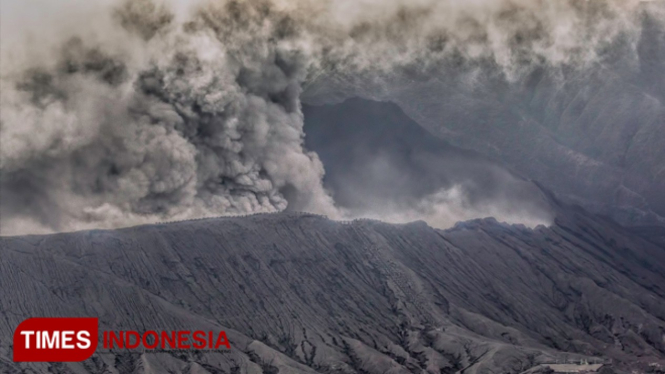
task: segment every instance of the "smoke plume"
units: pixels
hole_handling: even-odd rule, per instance
[[[604,49],[622,39],[629,50],[639,33],[639,1],[430,1],[332,1],[225,0],[202,2],[185,20],[173,13],[168,4],[146,0],[133,0],[115,5],[95,22],[85,22],[65,35],[52,35],[3,50],[0,124],[2,187],[2,234],[118,226],[214,215],[280,211],[286,209],[305,210],[337,217],[343,216],[323,186],[324,168],[317,155],[304,148],[303,116],[300,99],[304,89],[321,78],[359,76],[380,81],[394,75],[411,79],[428,79],[442,73],[441,66],[464,66],[469,76],[486,64],[495,67],[510,82],[536,66],[584,67],[602,60]]]

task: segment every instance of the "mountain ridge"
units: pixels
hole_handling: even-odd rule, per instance
[[[489,373],[495,370],[519,373],[547,360],[612,358],[616,372],[623,372],[665,359],[665,250],[612,222],[554,200],[557,217],[552,227],[529,228],[501,223],[491,218],[463,222],[448,230],[433,229],[423,222],[394,225],[366,219],[343,224],[315,215],[288,212],[239,218],[220,218],[104,231],[100,230],[48,235],[0,238],[0,311],[0,335],[8,337],[21,320],[34,316],[98,315],[101,329],[225,329],[231,341],[233,353],[191,353],[181,356],[165,353],[99,353],[82,364],[14,364],[7,338],[0,340],[0,366],[3,371],[114,372],[151,373],[142,362],[176,372],[239,373]]]

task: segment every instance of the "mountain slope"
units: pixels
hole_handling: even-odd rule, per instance
[[[461,223],[449,230],[435,230],[421,222],[395,226],[375,221],[336,222],[310,214],[288,213],[212,219],[137,227],[112,231],[92,231],[41,236],[0,238],[0,371],[14,373],[26,368],[36,372],[86,372],[307,373],[463,373],[521,372],[542,361],[588,356],[614,358],[617,372],[665,359],[665,250],[615,224],[552,200],[558,216],[553,227],[531,230],[486,219]],[[101,329],[227,329],[233,353],[158,353],[100,352],[83,364],[15,364],[11,362],[11,334],[20,321],[31,316],[99,316]]]

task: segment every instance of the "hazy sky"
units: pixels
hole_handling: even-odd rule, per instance
[[[104,7],[119,2],[116,0],[0,0],[0,36],[2,42],[24,38],[30,35],[32,31],[36,31],[49,28],[55,24],[61,25],[66,24],[68,19],[76,20],[85,19],[85,14],[97,13],[93,11],[100,7]],[[186,14],[186,9],[198,0],[167,0],[173,4],[173,9],[179,14]]]
[[[75,14],[90,11],[96,7],[110,3],[110,0],[97,0],[93,1],[79,0],[0,0],[1,11],[0,16],[2,35],[3,38],[10,37],[10,33],[25,32],[46,22],[51,22],[56,19],[64,19]]]

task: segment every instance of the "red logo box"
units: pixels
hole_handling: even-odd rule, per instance
[[[18,362],[75,362],[85,360],[92,356],[98,346],[98,318],[30,318],[20,323],[13,335],[13,361]]]

